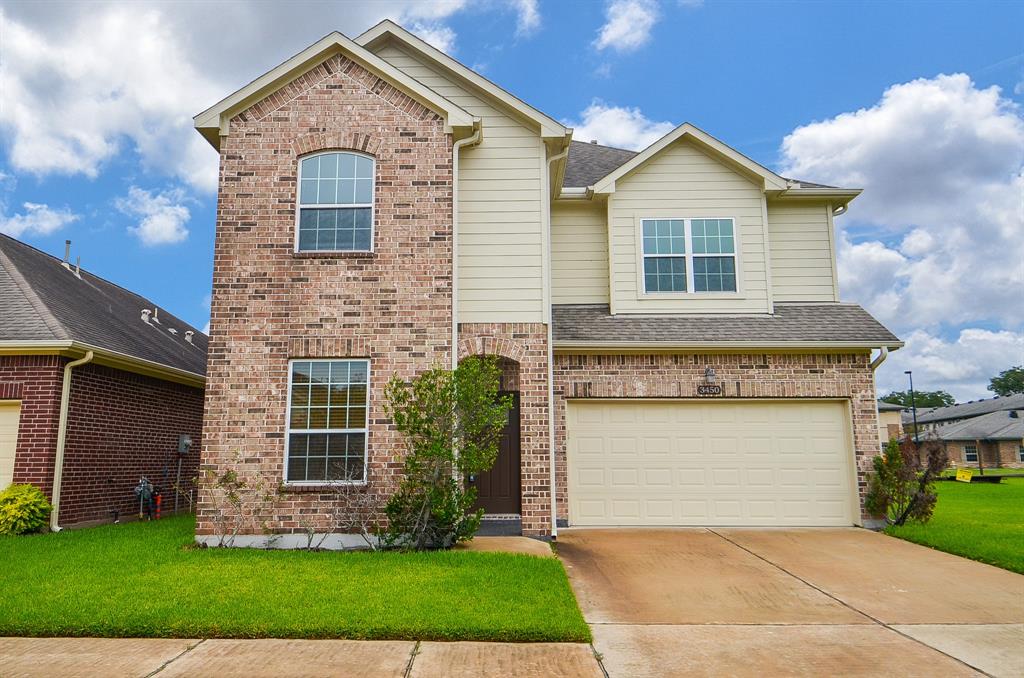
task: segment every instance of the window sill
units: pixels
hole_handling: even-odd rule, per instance
[[[295,251],[292,253],[294,258],[303,259],[371,259],[376,258],[377,254],[372,251]]]
[[[303,484],[284,482],[281,489],[285,493],[319,493],[335,491],[344,488],[355,488],[359,489],[368,487],[368,481],[357,481],[353,482],[317,483],[303,483]]]

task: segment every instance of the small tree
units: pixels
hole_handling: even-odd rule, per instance
[[[865,503],[867,511],[875,517],[884,518],[889,525],[903,525],[908,519],[926,523],[931,518],[937,499],[934,489],[934,479],[948,466],[948,458],[942,445],[935,439],[926,440],[918,447],[910,438],[901,442],[894,439],[888,443],[883,453],[873,459],[874,471],[870,478]]]
[[[388,500],[385,511],[390,525],[380,536],[385,545],[417,550],[447,548],[460,541],[471,539],[479,526],[484,511],[469,512],[476,498],[476,488],[465,488],[463,478],[489,470],[496,460],[500,438],[512,405],[511,396],[498,398],[500,371],[495,360],[488,357],[471,357],[462,361],[454,371],[432,368],[407,383],[395,377],[387,384],[385,409],[404,438],[408,449],[404,465],[405,474],[398,489]]]

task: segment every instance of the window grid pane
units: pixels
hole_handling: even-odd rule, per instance
[[[684,220],[644,220],[642,224],[643,234],[643,255],[679,255],[686,253]]]
[[[359,208],[304,208],[300,210],[299,231],[299,250],[321,250],[336,251],[369,250],[371,238],[371,207]]]
[[[694,291],[699,292],[736,291],[735,263],[733,257],[706,257],[694,257]]]
[[[367,381],[368,370],[366,361],[298,361],[293,363],[290,388],[291,401],[286,480],[294,482],[327,482],[343,480],[364,480],[366,439]]]
[[[645,257],[644,262],[645,288],[646,292],[686,292],[686,262],[685,257]]]

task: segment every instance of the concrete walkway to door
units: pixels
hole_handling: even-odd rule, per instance
[[[861,529],[572,529],[559,532],[558,549],[594,638],[594,645],[609,676],[652,676],[899,675],[903,676],[1024,675],[1024,576]]]

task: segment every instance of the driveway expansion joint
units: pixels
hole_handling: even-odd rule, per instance
[[[144,678],[151,678],[160,673],[171,664],[181,658],[190,653],[201,645],[206,642],[206,638],[201,639],[194,645],[189,646],[184,650],[174,657],[165,662],[159,667],[153,671],[147,674]]]
[[[404,673],[404,678],[409,678],[411,674],[416,657],[419,652],[422,640],[417,640],[414,645],[410,654],[409,660]]]

